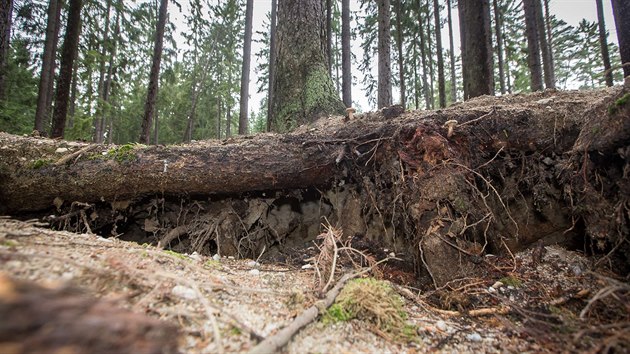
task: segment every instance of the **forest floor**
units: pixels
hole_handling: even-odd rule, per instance
[[[175,328],[165,335],[177,343],[175,351],[189,353],[245,352],[257,345],[257,338],[268,337],[291,323],[294,318],[318,299],[316,271],[306,261],[300,264],[272,264],[260,261],[181,254],[145,245],[92,235],[37,228],[37,224],[0,218],[0,316],[6,324],[0,326],[0,352],[55,351],[53,343],[39,348],[28,347],[29,336],[18,331],[7,340],[9,324],[21,322],[6,316],[17,290],[11,281],[28,281],[43,285],[42,289],[79,288],[84,295],[133,312],[133,316],[154,318]],[[406,284],[391,284],[401,300],[407,331],[404,337],[395,337],[377,328],[374,322],[364,318],[338,322],[317,320],[295,335],[282,352],[291,353],[531,352],[630,351],[630,284],[613,279],[605,270],[594,272],[588,269],[604,269],[606,259],[595,259],[555,246],[540,246],[505,258],[486,256],[484,261],[503,271],[481,277],[463,279],[438,289],[418,289]],[[45,320],[53,324],[64,314],[52,309]],[[124,336],[119,323],[113,332],[101,331],[100,336]],[[89,348],[74,348],[70,353],[90,352]],[[395,269],[384,267],[384,278]],[[45,300],[33,305],[46,306]],[[106,313],[102,321],[112,318]],[[82,316],[76,315],[71,320],[79,320]]]

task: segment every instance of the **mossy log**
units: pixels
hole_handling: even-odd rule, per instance
[[[474,263],[486,252],[500,253],[507,246],[524,246],[546,236],[550,243],[588,235],[602,251],[626,249],[624,241],[628,236],[628,220],[630,140],[629,106],[623,104],[624,88],[617,87],[595,91],[547,92],[499,97],[482,97],[441,110],[408,112],[392,107],[377,112],[355,115],[355,119],[348,121],[343,117],[325,118],[287,134],[263,134],[220,141],[206,141],[174,146],[106,146],[0,134],[0,213],[15,215],[26,212],[46,212],[70,202],[111,204],[137,200],[149,196],[200,198],[248,198],[250,208],[257,197],[270,206],[267,192],[317,190],[324,196],[343,188],[351,194],[342,205],[332,205],[336,218],[348,236],[370,235],[396,243],[407,243],[406,248],[419,251],[414,260],[418,267],[452,269],[452,260],[464,254]],[[465,274],[454,271],[444,277],[431,273],[437,284]],[[239,216],[248,227],[254,225],[245,213]],[[282,238],[276,226],[273,240]],[[271,242],[264,236],[255,242]],[[460,270],[472,268],[462,263]]]

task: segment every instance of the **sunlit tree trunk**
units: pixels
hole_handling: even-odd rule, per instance
[[[465,100],[482,95],[492,95],[494,91],[493,61],[492,52],[490,24],[490,16],[488,0],[460,0],[458,6],[460,22],[462,49],[462,59],[464,98]]]

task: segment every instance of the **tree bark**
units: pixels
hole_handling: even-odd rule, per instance
[[[46,131],[45,123],[48,119],[50,113],[51,103],[49,86],[52,85],[54,78],[55,56],[57,44],[57,39],[59,31],[59,21],[62,7],[62,0],[50,0],[47,14],[48,16],[47,22],[46,35],[42,60],[42,67],[38,91],[38,97],[35,118],[34,129],[41,133]]]
[[[617,36],[619,44],[619,48],[621,59],[621,63],[623,67],[624,77],[630,76],[630,2],[626,0],[612,0],[613,13],[614,15],[617,32]]]
[[[141,134],[138,141],[143,144],[148,144],[150,141],[150,137],[151,129],[159,87],[159,76],[163,44],[163,40],[167,16],[167,12],[168,0],[161,0],[155,38],[151,69],[149,79],[149,83],[147,91],[147,98],[145,103],[144,114],[141,127]]]
[[[425,101],[425,109],[430,109],[432,100],[430,96],[429,91],[427,76],[428,71],[427,60],[426,46],[425,27],[422,15],[422,10],[421,1],[417,0],[416,3],[417,15],[420,40],[420,47],[422,63],[423,70],[422,74],[422,78],[423,90]]]
[[[105,22],[102,35],[102,41],[100,47],[99,69],[98,94],[96,114],[94,115],[93,122],[94,131],[93,136],[93,141],[101,144],[103,136],[103,122],[101,118],[103,116],[105,108],[105,94],[106,66],[108,50],[110,46],[109,32],[110,30],[110,16],[112,0],[107,0],[105,10]]]
[[[245,20],[245,29],[243,49],[242,76],[241,74],[240,101],[239,124],[238,132],[242,135],[248,134],[248,115],[249,85],[250,71],[251,53],[252,31],[253,9],[253,0],[247,0]]]
[[[72,76],[73,63],[77,56],[79,35],[80,36],[82,0],[71,0],[69,6],[68,18],[61,59],[59,76],[57,82],[57,91],[55,99],[55,104],[51,137],[56,138],[64,136]]]
[[[125,200],[155,193],[172,195],[185,194],[222,194],[325,186],[342,174],[347,159],[359,159],[356,165],[369,170],[375,166],[391,164],[391,159],[398,160],[401,152],[414,146],[413,137],[416,131],[424,131],[423,139],[437,139],[438,146],[471,149],[472,156],[492,158],[499,150],[513,153],[542,151],[560,156],[563,152],[570,151],[584,121],[583,114],[597,102],[598,111],[605,112],[617,91],[558,92],[550,103],[537,104],[543,94],[514,96],[467,102],[436,112],[410,111],[395,121],[375,114],[370,118],[340,123],[342,119],[318,121],[308,129],[284,135],[262,134],[249,138],[239,138],[228,144],[212,140],[191,145],[118,147],[96,146],[89,152],[59,164],[63,156],[54,153],[57,147],[68,146],[68,142],[0,134],[0,146],[16,146],[0,150],[0,213],[51,208],[56,197],[69,201],[91,202]],[[443,122],[457,118],[461,127],[456,128],[454,138],[447,138],[447,129],[442,127]],[[90,145],[83,143],[72,143],[69,154]],[[427,151],[417,157],[431,162],[433,152]],[[506,134],[506,127],[519,127]],[[37,161],[49,161],[35,168]],[[619,134],[630,134],[619,129]],[[18,156],[29,156],[26,161]]]
[[[289,131],[302,124],[313,121],[319,117],[325,115],[344,112],[343,104],[338,95],[327,67],[326,46],[325,10],[322,0],[285,0],[278,3],[277,55],[273,94],[271,121],[270,127],[272,131],[281,132]]]
[[[609,53],[607,39],[607,35],[604,17],[602,0],[596,0],[599,34],[599,38],[602,58],[604,66],[604,74],[606,85],[610,87],[613,86],[613,72],[611,68],[610,58]]]
[[[13,0],[1,0],[0,3],[0,101],[4,101],[6,98],[6,79],[10,49],[10,41],[12,22],[13,4]]]
[[[352,75],[351,52],[351,42],[350,19],[350,0],[342,0],[342,74],[343,78],[342,83],[342,92],[343,102],[346,107],[352,107]]]
[[[332,77],[332,61],[333,63],[332,56],[333,56],[332,47],[332,0],[326,0],[326,46],[327,53],[326,54],[328,61],[327,60],[329,76],[330,74]]]
[[[276,61],[277,54],[276,47],[276,40],[277,30],[276,26],[277,16],[277,0],[272,0],[271,17],[270,32],[269,53],[269,81],[268,90],[267,113],[267,131],[271,131],[271,117],[272,113],[273,93],[273,89],[275,81]]]
[[[504,69],[503,52],[503,48],[502,25],[502,15],[499,8],[497,0],[493,0],[493,5],[495,20],[495,32],[497,43],[497,56],[498,62],[499,76],[500,90],[501,94],[506,94],[505,77]]]
[[[531,91],[539,91],[543,90],[543,83],[542,68],[540,56],[540,43],[538,39],[537,13],[536,12],[535,0],[523,0],[524,11],[525,15],[526,34],[528,49],[528,65],[530,73]]]
[[[434,77],[435,77],[433,61],[433,57],[432,53],[434,53],[432,45],[431,17],[430,4],[430,0],[427,0],[425,5],[426,13],[426,33],[427,37],[428,57],[428,62],[427,60],[428,68],[428,88],[430,100],[429,101],[430,105],[430,109],[434,109],[435,107]]]
[[[440,108],[446,107],[445,79],[444,68],[444,63],[442,50],[441,33],[441,24],[439,12],[440,10],[439,4],[439,0],[433,0],[434,8],[435,29],[436,37],[436,48],[438,71],[438,86],[439,104]]]
[[[395,0],[396,8],[396,31],[397,43],[396,43],[398,54],[399,81],[400,89],[400,105],[406,108],[405,89],[405,73],[404,68],[403,45],[403,37],[402,33],[403,29],[401,24],[402,8],[401,0]]]
[[[489,5],[488,0],[460,0],[458,6],[460,21],[462,52],[462,60],[464,95],[464,100],[483,95],[492,95],[494,92],[494,77],[492,68],[493,64],[490,23]]]
[[[447,13],[448,19],[447,19],[449,31],[450,62],[451,86],[451,102],[457,102],[457,82],[455,65],[454,42],[453,36],[452,17],[452,13],[451,0],[447,0],[447,8],[448,12]]]
[[[552,54],[550,43],[548,43],[541,0],[533,0],[536,11],[536,17],[537,33],[540,44],[542,58],[545,86],[548,89],[555,89],[555,77],[553,59],[553,52]]]
[[[391,47],[390,24],[390,0],[378,0],[378,79],[377,102],[377,107],[381,108],[393,105],[392,104],[391,64]]]

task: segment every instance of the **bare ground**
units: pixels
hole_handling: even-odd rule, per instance
[[[245,352],[254,347],[260,339],[275,333],[317,300],[316,278],[313,268],[243,259],[222,258],[218,260],[202,255],[186,255],[110,238],[38,228],[33,223],[3,219],[0,223],[0,273],[12,279],[25,280],[45,285],[45,289],[73,287],[141,316],[157,319],[178,329],[165,335],[177,340],[177,351],[192,353]],[[414,328],[413,335],[404,340],[390,338],[366,321],[354,320],[333,324],[313,323],[297,334],[283,350],[288,353],[451,352],[609,352],[624,352],[630,350],[630,285],[601,270],[607,259],[586,258],[581,254],[555,246],[539,247],[506,257],[485,256],[484,262],[497,272],[487,271],[483,277],[467,278],[452,282],[436,290],[422,290],[403,285],[392,284],[403,300],[408,324]],[[3,352],[25,352],[19,343],[29,343],[29,334],[6,341],[0,332],[0,346]],[[0,304],[7,304],[7,284],[0,286]],[[394,278],[395,269],[384,267],[384,277]],[[93,351],[88,347],[74,347],[76,353]],[[38,351],[52,352],[54,348],[45,346]],[[0,312],[3,321],[13,321]]]

